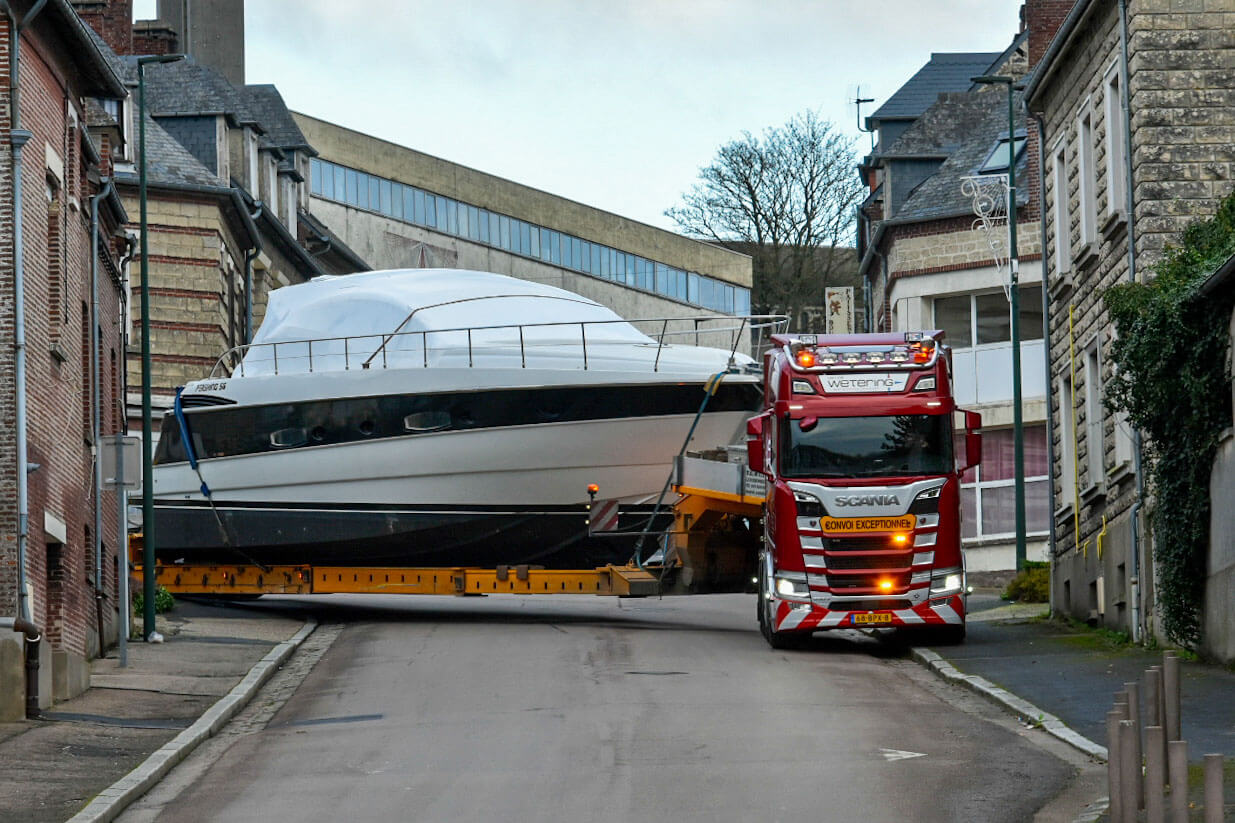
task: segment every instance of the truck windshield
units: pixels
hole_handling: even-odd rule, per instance
[[[784,446],[781,472],[784,477],[817,478],[848,478],[946,474],[953,469],[951,419],[950,415],[910,415],[867,417],[818,418],[813,428],[803,432],[799,420],[784,421]]]

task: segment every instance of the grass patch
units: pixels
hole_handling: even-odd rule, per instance
[[[1128,633],[1100,627],[1093,627],[1082,621],[1074,618],[1066,618],[1060,624],[1077,632],[1062,639],[1070,644],[1088,648],[1110,650],[1121,650],[1132,646],[1131,639]]]
[[[1049,563],[1027,561],[1025,569],[1015,576],[1001,595],[1004,600],[1034,603],[1049,603],[1050,585],[1050,576]]]

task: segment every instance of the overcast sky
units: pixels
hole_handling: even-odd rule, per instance
[[[796,113],[812,108],[854,137],[859,151],[869,148],[869,138],[857,132],[852,97],[857,86],[879,105],[937,51],[1002,51],[1016,33],[1020,0],[493,0],[248,0],[246,12],[247,83],[275,83],[292,109],[648,223],[674,228],[662,211],[676,204],[723,142],[782,123]],[[135,17],[154,17],[155,0],[135,0]]]

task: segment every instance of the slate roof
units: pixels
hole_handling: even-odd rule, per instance
[[[973,123],[969,134],[934,174],[914,190],[895,216],[895,223],[923,221],[949,217],[967,213],[972,207],[972,200],[961,193],[961,178],[977,173],[998,141],[1008,133],[1007,97],[1004,86],[969,94],[977,101],[987,107],[986,113]],[[1029,150],[1022,151],[1017,163],[1018,179],[1024,180],[1029,161]],[[1019,134],[1026,126],[1018,92],[1014,104],[1017,115],[1015,126]],[[1028,203],[1028,189],[1024,186],[1018,186],[1017,206]]]
[[[931,58],[919,71],[904,84],[878,109],[866,119],[866,127],[871,129],[876,121],[891,119],[913,119],[920,115],[935,102],[939,95],[946,92],[964,91],[972,86],[970,78],[987,72],[998,59],[1002,57],[1003,52],[983,52],[979,53],[932,53]]]
[[[904,132],[888,150],[880,153],[880,157],[936,155],[942,157],[948,156],[988,117],[991,103],[986,96],[975,92],[953,92],[940,95],[936,102],[923,112],[910,128]],[[1000,93],[1005,94],[1001,86]]]
[[[223,115],[240,124],[255,125],[258,121],[249,110],[235,88],[216,70],[189,57],[183,60],[171,63],[152,63],[145,67],[145,97],[147,110],[155,117]],[[136,84],[136,57],[127,56],[120,59],[133,66],[133,77]]]
[[[145,118],[146,142],[147,180],[149,184],[195,185],[227,189],[228,184],[209,170],[172,137],[147,113]],[[117,170],[117,177],[132,182],[138,179],[137,171],[121,172]],[[136,150],[137,138],[134,134],[133,143]]]
[[[265,142],[279,148],[289,148],[309,151],[313,155],[318,154],[312,148],[292,117],[276,86],[269,84],[249,84],[238,90],[247,108],[266,129]]]

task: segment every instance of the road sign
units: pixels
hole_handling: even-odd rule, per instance
[[[117,435],[101,436],[99,445],[104,485],[114,488],[121,484],[128,489],[140,489],[142,473],[141,444],[138,436]],[[122,466],[122,478],[117,479],[117,465]]]
[[[616,530],[618,523],[619,508],[617,500],[605,500],[592,503],[590,507],[588,521],[588,533],[605,532]]]

